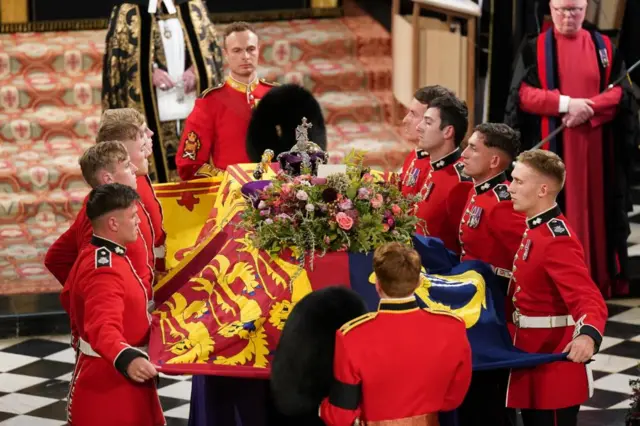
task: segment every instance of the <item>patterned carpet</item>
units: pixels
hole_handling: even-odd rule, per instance
[[[79,209],[87,188],[80,175],[77,159],[83,150],[92,144],[101,113],[100,102],[101,71],[105,31],[81,31],[76,32],[0,34],[0,213],[0,295],[58,291],[60,286],[49,276],[42,263],[47,247],[67,228]],[[370,153],[366,160],[373,166],[397,168],[410,148],[403,143],[397,129],[387,124],[391,113],[391,77],[390,36],[376,21],[356,10],[349,10],[345,18],[335,19],[282,21],[256,24],[262,50],[260,75],[272,81],[301,83],[319,98],[328,124],[329,151],[333,162],[338,162],[350,149],[365,149]]]

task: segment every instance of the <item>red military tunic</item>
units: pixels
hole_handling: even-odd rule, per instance
[[[419,192],[422,200],[417,206],[417,217],[422,221],[418,224],[416,232],[423,235],[435,237],[442,240],[446,248],[457,254],[462,253],[458,242],[459,226],[469,193],[473,187],[472,179],[463,173],[463,165],[460,161],[460,151],[457,149],[440,160],[431,162],[431,168]]]
[[[503,172],[486,181],[475,185],[474,191],[471,191],[460,223],[459,236],[459,242],[462,249],[461,260],[480,260],[491,265],[497,275],[507,278],[511,278],[511,271],[514,257],[520,245],[523,233],[526,227],[526,217],[521,213],[514,211],[508,188],[509,182]]]
[[[512,280],[515,330],[513,337],[514,345],[519,349],[532,353],[560,353],[576,335],[585,334],[594,339],[596,351],[601,342],[607,316],[606,305],[585,264],[582,247],[561,211],[556,207],[527,220],[527,228],[513,263]],[[525,369],[516,369],[511,371],[507,396],[507,407],[526,409],[556,409],[583,404],[589,397],[590,373],[583,364],[564,361],[560,361]]]
[[[68,229],[62,234],[58,238],[48,249],[44,261],[44,265],[59,282],[63,286],[80,252],[84,245],[89,243],[93,232],[91,225],[86,215],[86,206],[88,196],[84,199],[83,204],[74,221]]]
[[[336,333],[334,364],[334,383],[330,396],[323,401],[320,408],[320,416],[327,426],[351,426],[356,418],[367,423],[386,420],[414,419],[416,425],[437,425],[437,412],[455,410],[462,402],[471,381],[471,351],[464,322],[449,313],[420,309],[414,296],[402,299],[382,299],[377,312],[366,314],[347,323]]]
[[[431,169],[431,165],[429,155],[426,151],[416,149],[407,156],[404,162],[401,174],[401,190],[403,195],[407,196],[416,194],[422,187],[423,183]]]
[[[148,343],[151,319],[147,309],[147,292],[128,259],[125,248],[111,241],[94,236],[90,245],[81,252],[61,294],[62,305],[77,328],[79,340],[79,350],[70,386],[68,401],[68,423],[74,426],[157,426],[165,423],[154,379],[141,384],[135,383],[127,377],[126,369],[131,361],[137,357],[149,358],[141,347]]]
[[[189,180],[194,178],[211,176],[215,169],[224,170],[230,165],[250,162],[245,147],[246,134],[250,120],[253,108],[270,89],[274,85],[261,79],[248,84],[240,83],[229,76],[223,84],[206,90],[196,101],[194,108],[187,119],[176,155],[176,164],[178,173],[183,180]]]
[[[91,224],[86,214],[86,204],[87,198],[85,198],[83,205],[76,218],[68,230],[59,237],[47,251],[44,262],[46,267],[62,285],[64,285],[74,264],[82,250],[90,245],[93,233]],[[151,223],[143,205],[139,201],[138,205],[139,229],[139,238],[133,243],[127,245],[128,256],[136,272],[144,284],[150,299],[153,293],[153,278],[154,274],[153,265],[154,261],[153,254],[148,248],[153,246]]]
[[[155,261],[155,267],[156,271],[163,272],[166,270],[165,263],[166,248],[165,244],[166,240],[166,233],[163,227],[163,216],[162,207],[156,196],[150,179],[147,174],[143,176],[137,176],[137,191],[140,196],[141,201],[144,207],[144,212],[151,224],[152,238],[153,244],[148,248]]]

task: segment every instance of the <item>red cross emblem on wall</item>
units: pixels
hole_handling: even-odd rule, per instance
[[[92,135],[97,135],[99,128],[99,120],[95,119],[96,118],[92,118],[88,120],[87,125],[87,126],[89,130]]]
[[[30,130],[28,124],[29,123],[25,124],[25,121],[21,120],[13,123],[12,124],[13,132],[17,139],[21,139],[21,140],[25,139],[29,136]]]
[[[68,71],[74,72],[79,71],[80,61],[80,53],[77,51],[70,51],[66,53],[65,54],[65,64]]]
[[[287,64],[290,60],[290,52],[291,54],[289,42],[285,40],[278,40],[274,42],[273,49],[273,58],[275,63],[282,65]]]
[[[18,100],[17,91],[14,87],[7,87],[2,90],[2,105],[7,109],[13,109],[17,107]]]
[[[90,90],[88,89],[86,84],[79,84],[75,86],[75,93],[76,99],[78,104],[82,105],[86,105],[90,103],[91,97]]]

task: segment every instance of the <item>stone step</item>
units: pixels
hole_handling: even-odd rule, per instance
[[[293,63],[284,67],[272,66],[261,66],[258,74],[267,80],[282,83],[294,83],[301,84],[317,96],[327,92],[361,92],[360,97],[368,96],[367,91],[375,91],[386,97],[382,92],[390,90],[391,84],[391,58],[362,57],[360,58],[348,58],[342,61],[319,59]],[[77,76],[59,75],[38,71],[33,71],[23,75],[18,75],[7,78],[0,88],[0,113],[23,113],[31,108],[56,107],[74,107],[85,109],[99,106],[101,102],[101,76],[97,73],[75,75]]]
[[[25,141],[18,143],[7,143],[0,147],[0,194],[32,192],[36,193],[58,189],[71,190],[78,188],[84,188],[86,185],[81,175],[78,163],[78,159],[83,152],[95,143],[93,138],[76,139],[63,136],[54,136],[47,140]]]
[[[391,122],[393,105],[391,92],[381,91],[371,92],[367,91],[355,92],[325,92],[316,97],[322,108],[325,121],[334,124],[345,122],[354,122],[358,123],[371,122]],[[396,105],[397,116],[401,118],[405,109],[399,104]]]
[[[32,108],[40,108],[45,106],[86,108],[92,105],[101,105],[101,75],[95,72],[93,73],[73,75],[57,74],[37,70],[29,71],[24,74],[16,75],[4,80],[0,89],[0,111],[12,112]]]
[[[0,111],[0,136],[3,140],[3,144],[18,144],[27,143],[34,140],[43,140],[47,141],[54,137],[63,136],[70,138],[87,139],[95,136],[98,131],[101,109],[100,105],[89,105],[83,108],[75,107],[63,107],[45,106],[35,109],[8,111]]]
[[[100,73],[102,68],[102,60],[104,52],[104,42],[106,31],[77,31],[73,32],[48,32],[4,34],[0,35],[0,83],[11,76],[20,75],[28,71],[37,71],[72,76],[80,75],[88,73]]]
[[[259,75],[267,80],[282,83],[294,83],[302,85],[317,96],[326,92],[334,92],[385,91],[391,89],[391,76],[392,62],[390,57],[362,57],[360,58],[346,58],[341,61],[336,61],[321,59],[316,59],[304,62],[293,63],[284,67],[277,67],[263,66],[259,71]]]
[[[270,66],[281,66],[290,62],[308,61],[316,59],[333,60],[363,56],[389,56],[391,47],[389,34],[374,20],[367,16],[357,16],[338,19],[312,19],[256,23],[255,27],[260,39],[261,55],[260,64]],[[97,31],[53,32],[6,34],[0,35],[0,82],[13,75],[19,75],[29,70],[69,75],[101,72],[105,43],[106,30]],[[216,25],[219,39],[224,31],[225,25]]]

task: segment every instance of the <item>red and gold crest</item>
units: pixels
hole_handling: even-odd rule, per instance
[[[197,154],[201,146],[200,138],[194,131],[190,131],[187,136],[184,147],[184,151],[182,157],[184,158],[188,158],[194,161],[196,160]]]

